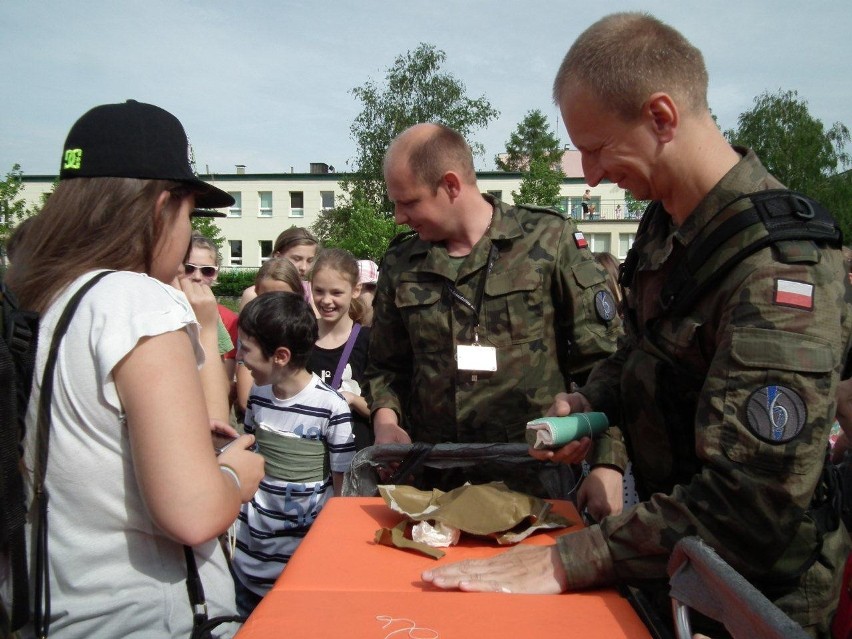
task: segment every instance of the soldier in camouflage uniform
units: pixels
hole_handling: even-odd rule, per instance
[[[388,194],[394,203],[397,223],[410,225],[415,232],[396,238],[384,256],[377,288],[367,376],[376,442],[523,442],[526,421],[542,415],[556,393],[567,390],[571,380],[583,381],[594,363],[614,352],[620,329],[615,303],[605,284],[605,273],[595,261],[571,218],[552,209],[510,206],[478,192],[470,147],[458,133],[440,125],[422,124],[407,130],[394,141],[384,162]],[[457,362],[457,347],[479,345],[475,353],[495,354],[496,372],[476,363],[466,368],[464,362]]]
[[[555,408],[560,414],[594,409],[604,411],[624,429],[624,442],[608,435],[595,443],[591,480],[581,491],[580,503],[606,503],[629,450],[642,503],[574,534],[561,537],[555,549],[523,549],[486,561],[452,565],[425,573],[424,579],[442,587],[527,592],[556,592],[626,582],[642,585],[659,603],[666,599],[667,561],[677,540],[696,534],[813,636],[827,636],[850,539],[833,506],[824,472],[827,436],[835,415],[835,395],[852,328],[844,263],[838,243],[790,239],[763,247],[725,271],[721,265],[764,230],[763,223],[745,228],[695,264],[694,284],[719,273],[714,285],[699,289],[692,302],[673,313],[669,282],[687,267],[681,260],[724,224],[752,213],[760,192],[781,187],[750,151],[731,148],[719,132],[706,105],[706,74],[701,54],[677,32],[645,14],[615,14],[591,26],[569,50],[553,87],[572,141],[582,153],[587,182],[594,187],[604,177],[629,189],[637,198],[657,200],[647,210],[622,277],[626,287],[625,336],[616,354],[596,367],[580,392],[558,397]],[[550,457],[576,462],[577,446],[571,444]]]

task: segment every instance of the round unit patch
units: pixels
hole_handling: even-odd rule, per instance
[[[767,386],[752,393],[747,403],[747,417],[750,430],[760,438],[771,443],[784,443],[790,441],[800,433],[807,419],[807,411],[804,403],[798,394],[790,389],[782,386]]]
[[[617,311],[617,305],[611,293],[607,290],[597,291],[595,298],[595,307],[598,317],[605,322],[610,322],[615,318]]]

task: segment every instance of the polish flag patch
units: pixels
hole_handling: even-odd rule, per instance
[[[775,284],[774,303],[776,304],[809,310],[813,310],[813,285],[809,283],[782,279],[776,279]]]
[[[573,235],[577,248],[588,248],[588,243],[585,238],[582,232],[575,232]]]

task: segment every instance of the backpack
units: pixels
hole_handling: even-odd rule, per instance
[[[0,300],[2,307],[0,314],[0,551],[8,558],[10,571],[12,606],[8,611],[0,604],[0,636],[6,636],[11,631],[21,628],[29,619],[28,594],[29,590],[25,540],[25,525],[26,509],[23,478],[21,471],[22,444],[25,432],[25,416],[32,383],[38,335],[38,314],[19,309],[16,299],[4,283],[0,283]]]

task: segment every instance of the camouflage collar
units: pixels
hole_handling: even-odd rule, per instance
[[[733,147],[742,156],[740,160],[701,201],[692,213],[676,231],[675,236],[683,246],[691,243],[729,203],[744,193],[750,193],[771,188],[777,188],[781,186],[768,172],[752,150],[741,147]]]

